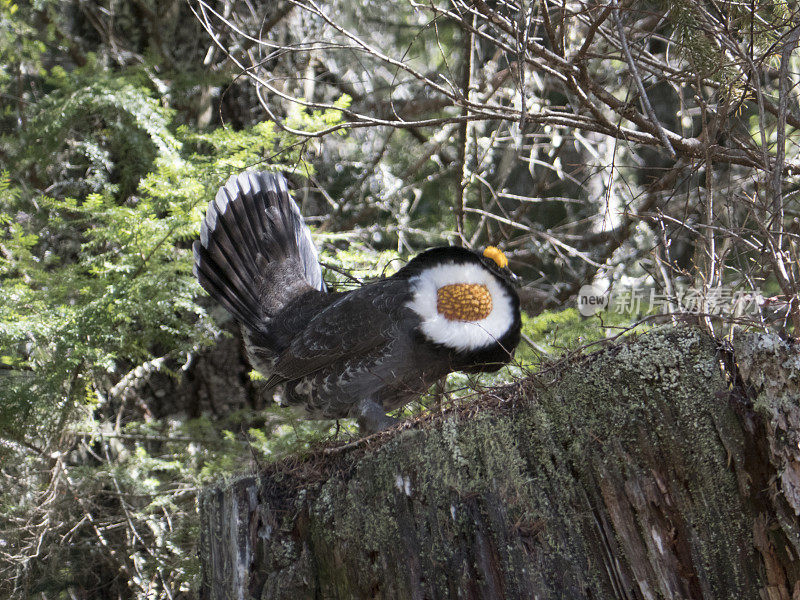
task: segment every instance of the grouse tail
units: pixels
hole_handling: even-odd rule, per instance
[[[285,178],[279,174],[263,172],[245,172],[230,178],[210,203],[201,226],[200,239],[193,244],[195,275],[204,289],[224,306],[238,321],[254,331],[263,330],[277,308],[289,301],[294,294],[310,288],[325,292],[317,251],[297,206],[290,196]]]

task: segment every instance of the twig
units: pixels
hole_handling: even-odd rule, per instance
[[[472,90],[473,65],[475,50],[475,37],[472,31],[466,30],[463,33],[465,37],[464,44],[464,61],[462,79],[462,93],[464,100],[462,111],[464,119],[459,126],[460,140],[458,151],[458,157],[461,167],[460,178],[455,197],[456,228],[459,246],[466,242],[465,233],[465,217],[464,213],[465,203],[465,194],[470,178],[470,168],[468,162],[468,148],[470,131],[468,117],[470,113],[469,103]],[[475,15],[473,15],[473,29],[475,26]]]
[[[776,136],[776,157],[772,177],[773,213],[772,217],[773,223],[772,231],[776,237],[775,244],[780,264],[784,267],[781,271],[781,276],[786,278],[789,285],[786,289],[796,291],[797,287],[794,275],[795,271],[791,263],[787,270],[783,250],[784,213],[782,188],[783,172],[785,161],[786,119],[789,97],[789,70],[793,52],[797,47],[800,40],[800,25],[795,25],[787,35],[781,54],[781,60],[779,72],[779,93],[778,116]],[[793,296],[790,306],[790,311],[793,325],[796,332],[800,330],[800,307],[797,302],[797,298]]]
[[[676,153],[668,137],[664,128],[658,119],[651,105],[644,86],[639,74],[637,66],[632,57],[622,23],[619,14],[617,0],[611,0],[612,10],[612,15],[619,35],[622,48],[632,76],[636,84],[640,94],[641,100],[646,112],[657,132],[658,136],[672,158],[676,158]]]

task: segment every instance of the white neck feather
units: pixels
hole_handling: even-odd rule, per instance
[[[406,305],[417,313],[422,321],[420,328],[427,339],[458,351],[468,351],[483,348],[495,343],[507,332],[514,320],[512,300],[496,276],[479,264],[448,262],[425,270],[410,280],[413,291],[413,298]],[[482,284],[488,289],[492,300],[492,310],[486,318],[476,321],[452,321],[437,311],[437,291],[440,287],[453,284]]]

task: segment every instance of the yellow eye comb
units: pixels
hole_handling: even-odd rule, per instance
[[[508,260],[504,253],[496,247],[492,246],[488,246],[483,252],[483,256],[491,259],[501,268],[505,268],[508,264]]]

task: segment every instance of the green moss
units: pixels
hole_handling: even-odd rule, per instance
[[[309,550],[322,597],[411,597],[419,591],[445,598],[468,580],[479,586],[500,586],[507,597],[552,596],[556,589],[583,589],[597,597],[612,597],[615,585],[608,579],[607,548],[632,563],[644,560],[644,571],[623,575],[657,597],[665,594],[664,576],[657,573],[658,554],[680,548],[700,579],[719,597],[746,597],[757,579],[752,569],[739,567],[752,553],[750,531],[728,460],[729,449],[721,444],[719,430],[737,431],[736,415],[716,395],[727,388],[719,369],[715,343],[696,329],[662,328],[580,360],[555,365],[506,393],[505,403],[481,408],[480,402],[420,429],[406,430],[374,448],[316,467],[331,469],[325,481],[302,500],[308,510]],[[287,514],[282,530],[291,532],[297,513]]]

